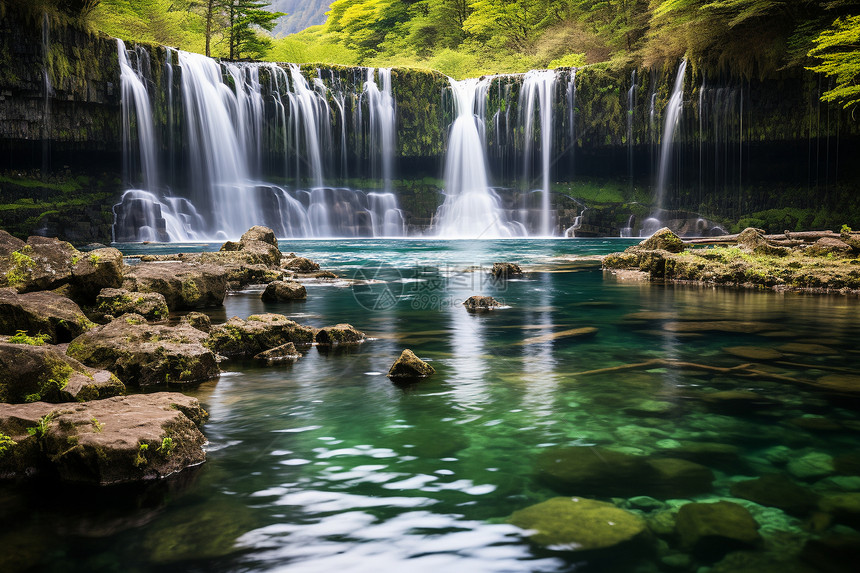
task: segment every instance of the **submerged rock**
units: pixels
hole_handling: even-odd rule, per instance
[[[650,237],[639,243],[638,248],[645,250],[664,250],[673,253],[678,253],[684,250],[685,246],[682,240],[673,232],[668,227],[663,227],[657,231]]]
[[[733,347],[726,347],[722,350],[731,355],[741,358],[758,361],[763,360],[774,360],[784,357],[783,353],[773,348],[750,346],[737,346]]]
[[[617,547],[645,535],[647,530],[646,522],[636,515],[606,502],[582,498],[557,497],[515,512],[506,521],[527,531],[527,535],[532,542],[550,549],[572,551],[585,551]]]
[[[730,491],[732,496],[752,501],[761,505],[778,508],[793,515],[804,516],[816,507],[818,495],[806,488],[799,486],[784,475],[776,474],[769,474],[756,479],[740,481],[732,484]]]
[[[31,335],[46,334],[53,343],[67,342],[78,336],[93,326],[76,303],[67,298],[52,292],[41,292],[19,293],[13,288],[2,288],[0,292],[0,334],[14,334],[20,329]]]
[[[170,310],[203,308],[222,305],[226,292],[227,277],[224,268],[213,265],[173,262],[164,263],[142,263],[130,268],[126,273],[123,288],[130,291],[159,293],[163,295]]]
[[[652,475],[652,470],[644,457],[630,455],[598,447],[583,446],[547,450],[538,455],[536,468],[537,474],[540,480],[559,493],[591,495],[611,497],[627,497],[645,494],[645,488],[640,486],[644,476]]]
[[[144,386],[162,384],[192,384],[218,377],[220,373],[214,353],[203,344],[208,339],[206,334],[183,323],[174,327],[150,324],[140,315],[126,314],[103,326],[96,327],[72,341],[68,349],[68,354],[89,366],[109,369],[115,373],[127,384]]]
[[[714,503],[692,503],[683,505],[677,513],[676,528],[683,548],[691,550],[697,555],[712,558],[733,550],[756,544],[761,538],[758,532],[758,525],[747,509],[735,503],[724,501]]]
[[[712,491],[714,475],[710,469],[697,463],[681,459],[667,458],[657,458],[646,462],[652,471],[642,476],[641,487],[642,491],[648,494],[664,498],[671,498],[688,497]]]
[[[22,344],[0,343],[0,402],[18,403],[39,401],[50,402],[64,402],[83,401],[116,396],[124,393],[125,388],[121,381],[108,371],[90,368],[59,351],[55,346],[37,346]]]
[[[254,359],[267,361],[268,365],[286,362],[294,362],[302,356],[297,350],[295,345],[291,342],[279,346],[262,352],[254,356]]]
[[[307,293],[305,287],[298,282],[290,281],[279,281],[269,283],[260,298],[265,302],[276,302],[292,300],[302,300],[307,298]]]
[[[860,394],[860,375],[852,374],[829,374],[817,379],[814,384],[814,387],[827,391],[836,393],[853,395]]]
[[[262,352],[281,346],[289,342],[299,345],[310,345],[314,339],[314,331],[309,327],[301,325],[282,315],[270,314],[250,315],[246,321],[236,317],[231,318],[224,324],[212,327],[209,338],[206,342],[207,347],[221,355],[232,358],[256,356]]]
[[[334,326],[325,327],[319,330],[315,336],[315,341],[321,345],[332,345],[330,346],[357,344],[364,342],[366,338],[366,335],[349,324],[339,324]]]
[[[165,297],[158,293],[145,293],[129,291],[124,289],[104,288],[98,295],[96,299],[96,312],[115,317],[130,313],[138,314],[149,320],[159,320],[167,318],[169,313]]]
[[[524,275],[522,269],[516,264],[508,262],[495,262],[490,273],[496,278],[505,278]]]
[[[397,380],[406,380],[426,377],[435,373],[435,369],[430,365],[419,358],[409,349],[404,349],[399,357],[392,366],[387,374],[389,378]]]
[[[0,478],[21,478],[50,468],[62,481],[106,485],[148,480],[167,476],[205,461],[205,438],[198,428],[208,416],[196,399],[176,393],[156,393],[116,397],[79,404],[58,406],[41,402],[20,405],[0,404],[0,432],[9,436],[15,442],[0,458]]]
[[[591,337],[597,334],[598,330],[596,327],[583,327],[581,328],[571,329],[544,335],[541,335],[527,338],[518,343],[518,345],[523,345],[538,344],[562,339],[583,338]]]
[[[821,498],[818,505],[822,511],[832,515],[839,522],[851,526],[856,526],[860,525],[860,493],[856,492],[849,492],[825,496]]]
[[[834,461],[833,457],[828,454],[821,452],[813,452],[790,461],[787,466],[789,473],[795,477],[808,480],[826,477],[835,473]]]
[[[503,305],[490,296],[473,295],[466,300],[463,304],[466,308],[466,310],[471,312],[484,311],[488,311]]]

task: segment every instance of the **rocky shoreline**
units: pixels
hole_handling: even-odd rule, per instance
[[[17,480],[38,475],[66,482],[102,485],[139,482],[165,477],[205,462],[205,438],[199,429],[209,416],[195,399],[178,392],[134,393],[152,388],[181,389],[220,377],[220,363],[232,359],[255,359],[270,365],[298,360],[307,347],[360,344],[367,336],[347,323],[320,328],[299,324],[280,314],[253,315],[245,319],[234,317],[214,327],[201,309],[220,307],[228,291],[265,283],[264,300],[300,300],[307,296],[302,282],[337,279],[310,259],[280,252],[273,230],[254,226],[237,242],[226,242],[219,252],[140,257],[129,265],[117,249],[101,247],[85,253],[58,239],[31,237],[25,242],[0,230],[0,479]]]
[[[773,290],[777,292],[860,295],[860,234],[844,227],[842,232],[788,233],[781,235],[765,235],[761,229],[748,228],[736,236],[692,242],[685,242],[665,227],[651,237],[621,252],[608,255],[603,258],[603,267],[624,279],[646,280],[676,284],[689,284]]]

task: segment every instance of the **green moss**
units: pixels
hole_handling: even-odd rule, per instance
[[[35,346],[41,346],[51,339],[51,336],[46,334],[38,334],[31,337],[23,330],[17,330],[16,334],[9,338],[9,342],[16,344],[23,344]]]
[[[175,447],[173,440],[170,436],[165,436],[162,440],[161,445],[156,450],[166,457],[169,457],[172,453]]]
[[[0,458],[4,457],[8,451],[12,448],[18,444],[9,436],[0,432]]]
[[[15,286],[23,283],[29,280],[32,271],[35,267],[36,263],[25,251],[30,247],[26,246],[18,251],[11,252],[11,260],[13,265],[6,275],[6,281],[8,285]]]
[[[100,262],[101,258],[100,254],[95,253],[91,253],[88,258],[90,263],[94,265],[96,265]]]
[[[26,428],[28,433],[28,434],[35,437],[39,441],[45,438],[49,432],[52,423],[55,416],[55,412],[50,412],[39,419],[36,426]]]
[[[147,460],[145,455],[149,447],[147,443],[140,443],[134,459],[133,463],[135,467],[140,467],[146,464],[148,460]]]
[[[94,416],[91,420],[91,422],[95,432],[99,433],[103,431],[104,425],[97,420]]]
[[[192,279],[188,279],[182,283],[181,290],[182,299],[187,304],[192,304],[198,301],[201,296],[200,292],[194,280]]]

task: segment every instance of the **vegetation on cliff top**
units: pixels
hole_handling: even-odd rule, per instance
[[[236,56],[236,25],[240,26],[250,49],[237,53],[267,60],[377,66],[406,66],[436,69],[457,78],[491,73],[520,72],[535,68],[570,66],[609,61],[617,66],[674,64],[685,55],[700,69],[744,77],[764,77],[787,67],[805,66],[834,78],[836,84],[824,97],[850,106],[860,101],[860,60],[857,56],[860,39],[860,0],[561,0],[334,0],[323,24],[274,41],[265,31],[275,20],[230,19],[231,10],[253,4],[255,9],[270,2],[253,0],[16,0],[15,6],[82,14],[96,28],[117,37],[164,44],[199,52],[206,51],[206,37],[210,35],[212,56]],[[207,33],[207,18],[215,7],[215,16]],[[0,6],[9,6],[12,0],[0,0]]]

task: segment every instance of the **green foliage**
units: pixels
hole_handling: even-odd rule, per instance
[[[27,254],[28,246],[24,246],[20,251],[13,251],[10,256],[13,264],[11,269],[6,273],[6,284],[13,286],[26,282],[29,278],[31,272],[35,266],[35,261]]]
[[[552,69],[563,67],[580,67],[585,65],[586,61],[586,56],[582,53],[571,53],[560,58],[556,58],[548,63],[547,68]]]
[[[50,430],[50,427],[53,421],[55,414],[54,412],[50,412],[39,419],[36,426],[28,427],[27,431],[29,435],[34,436],[37,440],[41,440],[46,437]]]
[[[824,93],[821,99],[825,101],[839,101],[847,108],[860,102],[860,14],[836,20],[831,28],[824,30],[814,41],[815,47],[810,50],[809,55],[819,59],[821,63],[809,69],[835,78],[837,83],[836,87]]]
[[[132,464],[136,467],[140,467],[146,464],[147,462],[145,455],[149,447],[149,445],[145,443],[140,443],[134,459]]]
[[[31,337],[23,330],[17,330],[15,335],[11,336],[8,342],[16,344],[23,344],[37,346],[45,345],[51,338],[49,335],[43,334],[38,334]]]
[[[17,445],[17,443],[11,437],[6,434],[0,433],[0,458],[4,457],[7,452],[13,447]]]
[[[161,445],[157,449],[158,452],[162,453],[165,457],[169,457],[173,451],[175,447],[175,445],[171,437],[165,436],[162,440]]]
[[[95,432],[99,433],[103,431],[104,425],[97,420],[94,416],[91,420],[92,425],[95,431]]]
[[[205,24],[203,17],[192,10],[197,4],[197,0],[102,0],[91,16],[92,25],[110,35],[124,39],[172,46],[191,51],[202,52],[205,44],[204,34]]]

